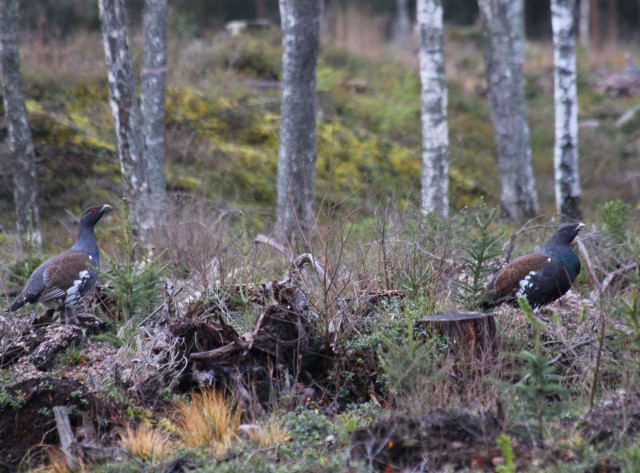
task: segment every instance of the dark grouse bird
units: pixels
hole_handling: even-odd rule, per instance
[[[580,260],[571,247],[572,242],[579,232],[585,226],[582,222],[562,225],[542,248],[532,253],[520,257],[505,266],[498,274],[495,283],[483,302],[483,308],[490,308],[505,303],[517,304],[518,297],[522,295],[526,298],[534,310],[552,302],[564,295],[570,288],[580,271]]]
[[[94,226],[111,207],[107,205],[90,207],[85,210],[79,222],[78,234],[75,243],[68,249],[42,263],[31,275],[22,291],[6,310],[6,312],[15,311],[27,303],[34,303],[39,302],[49,309],[48,314],[51,315],[57,310],[64,313],[65,320],[68,324],[71,317],[73,307],[81,300],[90,293],[97,282],[100,263],[99,251],[94,231]]]

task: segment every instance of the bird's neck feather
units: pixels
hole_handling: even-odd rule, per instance
[[[80,226],[77,238],[71,249],[89,254],[96,265],[99,266],[99,251],[93,227]]]

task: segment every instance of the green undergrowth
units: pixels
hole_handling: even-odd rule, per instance
[[[236,207],[271,212],[275,203],[279,126],[280,43],[278,30],[269,31],[226,39],[217,36],[208,50],[203,43],[170,44],[170,51],[182,51],[170,70],[167,99],[167,190],[198,195]],[[421,162],[420,83],[416,68],[384,55],[380,60],[360,58],[331,45],[324,45],[318,63],[318,155],[316,196],[319,201],[328,195],[342,213],[384,197],[393,199],[399,208],[418,206]],[[42,198],[59,210],[83,206],[86,194],[114,200],[119,195],[120,179],[106,77],[96,65],[78,71],[78,79],[63,86],[56,81],[72,65],[62,62],[57,70],[42,70],[36,59],[27,54],[24,67],[28,108],[39,160],[38,170]],[[449,113],[451,156],[451,191],[454,210],[477,204],[482,196],[491,205],[498,205],[499,197],[495,147],[488,101],[483,92],[483,69],[474,46],[464,43],[468,35],[451,32],[448,39]],[[580,70],[581,120],[597,121],[598,125],[581,128],[581,160],[585,208],[604,196],[626,200],[631,189],[627,186],[602,187],[627,167],[636,142],[634,126],[615,127],[615,122],[633,103],[625,97],[612,98],[598,90],[592,72],[583,65]],[[543,213],[553,209],[553,153],[553,101],[548,78],[541,70],[548,60],[542,45],[530,45],[526,57],[534,66],[527,67],[527,94],[534,164]],[[88,39],[85,32],[81,37],[89,47],[100,48],[100,42]]]

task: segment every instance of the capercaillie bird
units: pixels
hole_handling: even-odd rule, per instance
[[[100,206],[93,206],[86,209],[80,218],[76,242],[68,249],[59,254],[48,259],[43,263],[31,274],[24,287],[13,302],[6,308],[5,312],[13,312],[28,303],[40,303],[52,311],[60,311],[64,316],[65,322],[69,323],[72,317],[74,306],[91,292],[97,282],[100,263],[99,250],[94,230],[94,226],[111,207],[107,204]]]
[[[517,305],[518,296],[524,296],[535,311],[563,296],[568,291],[580,272],[581,267],[579,258],[572,248],[571,244],[579,232],[585,225],[581,223],[572,223],[560,226],[545,245],[536,251],[522,256],[503,267],[499,272],[493,285],[485,295],[481,304],[485,310],[506,303]]]

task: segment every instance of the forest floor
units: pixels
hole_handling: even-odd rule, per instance
[[[104,260],[100,286],[80,312],[77,326],[42,320],[39,306],[0,316],[0,471],[67,471],[69,461],[77,461],[79,471],[246,472],[476,471],[629,472],[640,471],[640,312],[637,263],[640,253],[637,217],[638,144],[637,85],[617,86],[624,75],[624,52],[581,52],[581,165],[587,226],[577,241],[583,269],[571,292],[537,314],[504,305],[487,317],[474,311],[485,284],[502,263],[511,236],[516,237],[512,259],[543,244],[558,224],[553,214],[551,65],[548,45],[527,45],[527,88],[535,165],[543,209],[541,216],[520,228],[500,220],[491,132],[477,28],[450,32],[448,52],[454,214],[447,221],[419,215],[416,208],[420,150],[419,89],[415,64],[362,58],[332,47],[323,52],[319,68],[321,110],[317,233],[300,255],[288,256],[267,237],[274,201],[278,127],[279,40],[276,33],[173,42],[169,92],[167,175],[172,201],[148,248],[137,246],[123,217],[106,82],[95,57],[101,57],[98,35],[85,34],[56,46],[35,44],[24,56],[25,81],[37,150],[47,239],[45,249],[21,248],[4,216],[0,255],[7,299],[46,255],[66,247],[74,231],[64,211],[107,201],[117,209],[96,228]],[[434,323],[436,314],[467,314],[455,324]],[[70,441],[67,457],[60,448],[60,432]]]

